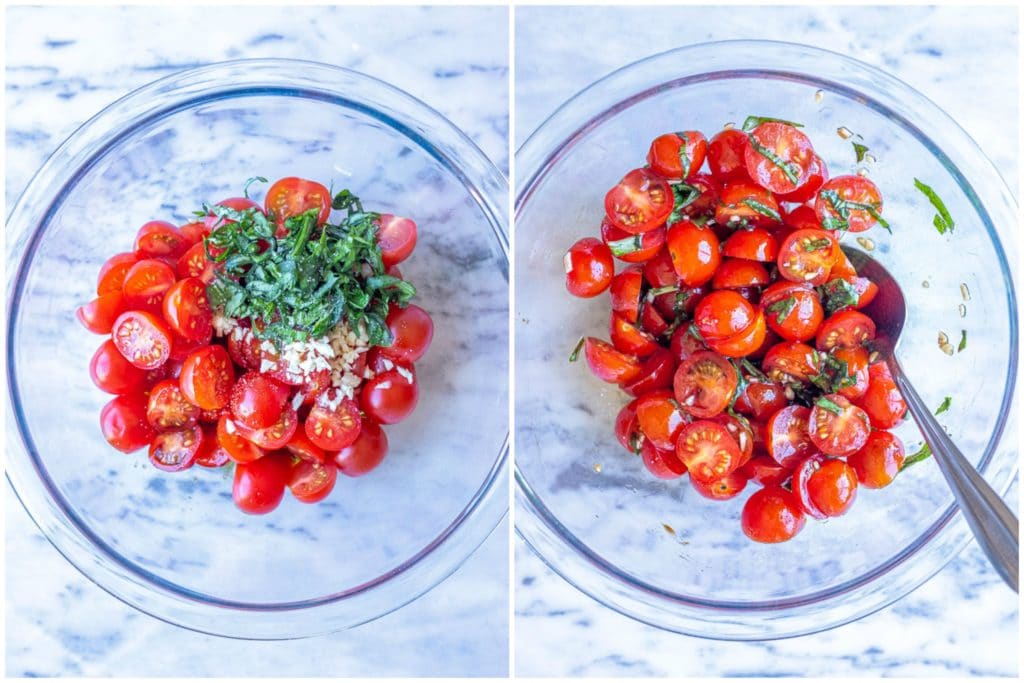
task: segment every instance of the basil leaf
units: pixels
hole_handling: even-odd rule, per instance
[[[933,219],[933,224],[939,233],[943,234],[954,231],[955,224],[947,208],[942,200],[932,188],[916,178],[914,178],[915,187],[928,198],[930,202],[937,212]]]
[[[585,337],[580,337],[580,338],[569,357],[569,362],[575,362],[578,360],[579,354],[585,343]]]
[[[937,416],[949,410],[951,403],[952,399],[950,396],[946,396],[941,404],[934,414]]]
[[[747,117],[742,125],[742,130],[748,132],[752,130],[763,123],[773,122],[786,124],[798,128],[803,127],[803,124],[797,123],[783,119],[770,117],[756,116],[751,115]]]
[[[822,396],[815,401],[815,405],[822,408],[835,415],[840,416],[844,413],[843,408],[827,397]]]
[[[931,449],[927,443],[923,443],[918,451],[906,457],[899,471],[901,471],[912,465],[927,459],[933,455]]]

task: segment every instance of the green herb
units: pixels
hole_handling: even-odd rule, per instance
[[[575,362],[578,360],[579,354],[585,343],[585,337],[581,336],[569,357],[569,362]]]
[[[916,178],[914,178],[915,187],[927,197],[937,212],[933,219],[933,224],[941,235],[954,230],[955,224],[943,201],[935,192],[932,188]]]
[[[892,230],[889,224],[880,214],[876,205],[850,201],[842,199],[836,190],[822,190],[819,195],[829,203],[837,216],[827,216],[822,222],[822,227],[827,230],[847,230],[849,226],[850,209],[866,211],[885,229],[891,234]]]
[[[740,362],[743,367],[748,373],[756,379],[762,382],[766,382],[770,379],[759,368],[746,358],[742,358]]]
[[[840,309],[850,306],[856,306],[859,300],[859,295],[855,287],[847,281],[841,278],[836,278],[823,285],[819,288],[823,306],[829,315]]]
[[[688,139],[685,132],[677,132],[676,136],[680,138],[681,142],[678,152],[678,156],[680,163],[682,176],[686,177],[688,174],[691,162],[687,152]]]
[[[912,465],[922,461],[932,456],[932,452],[931,449],[927,443],[923,443],[918,451],[906,457],[901,467],[901,471]]]
[[[935,412],[936,417],[937,416],[949,410],[951,403],[952,399],[950,396],[946,396],[943,401],[939,407]]]
[[[967,345],[967,334],[966,329],[962,330],[962,335],[960,341],[958,345],[958,353],[963,351]]]
[[[652,299],[662,294],[678,291],[679,287],[678,285],[670,285],[662,287],[649,289],[646,295]]]
[[[642,234],[635,234],[623,239],[607,242],[607,244],[612,254],[619,257],[637,252],[642,248]]]
[[[363,325],[372,345],[391,345],[392,336],[385,322],[391,303],[405,307],[417,291],[410,283],[386,274],[376,236],[379,214],[363,212],[357,198],[342,190],[342,206],[349,212],[338,224],[317,225],[318,208],[290,217],[283,223],[288,233],[283,237],[274,236],[278,225],[256,208],[241,211],[219,206],[205,206],[206,212],[217,217],[219,224],[204,241],[207,257],[219,264],[215,281],[207,287],[211,305],[228,317],[256,319],[263,324],[252,328],[256,336],[281,345],[325,335],[343,319],[355,329]]]
[[[691,323],[688,329],[690,335],[702,343],[706,343],[705,340],[694,323]]]
[[[866,153],[870,150],[866,145],[855,141],[852,143],[856,156],[856,161],[859,163],[864,161]]]
[[[672,190],[674,197],[673,209],[667,220],[667,225],[671,225],[684,219],[685,215],[683,210],[699,198],[701,194],[700,188],[684,183],[676,183],[671,185]]]
[[[782,119],[770,117],[754,116],[753,115],[746,118],[742,126],[743,131],[748,132],[752,130],[763,123],[773,122],[786,124],[798,128],[804,127],[802,124]]]
[[[758,213],[767,217],[777,222],[781,222],[781,215],[774,209],[761,202],[754,199],[746,198],[741,203]]]
[[[249,188],[253,183],[257,182],[266,183],[268,182],[267,178],[259,176],[248,178],[243,187],[243,194],[245,198],[249,198]]]
[[[877,221],[879,225],[885,229],[892,235],[892,231],[890,225],[880,214],[876,205],[849,201],[844,202],[849,208],[866,211]]]
[[[820,372],[809,377],[811,383],[826,393],[836,393],[841,389],[856,385],[856,377],[850,373],[848,362],[839,359],[829,354],[825,354],[824,362],[820,363]]]
[[[811,253],[815,251],[824,249],[831,248],[832,244],[832,240],[824,238],[808,240],[803,246],[805,253]]]
[[[711,216],[707,215],[703,215],[690,218],[690,222],[691,222],[700,227],[704,227],[712,218]]]
[[[840,416],[844,413],[843,408],[829,398],[822,396],[815,401],[815,405],[822,408],[835,415]]]
[[[797,305],[797,299],[793,296],[789,296],[768,306],[766,310],[771,313],[777,313],[776,322],[781,325],[785,319]]]
[[[762,145],[752,136],[748,137],[751,146],[757,153],[764,157],[781,170],[794,186],[799,184],[800,178],[798,172],[794,169],[793,164],[784,160],[780,157],[772,150]]]

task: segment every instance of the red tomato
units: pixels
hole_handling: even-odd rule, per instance
[[[176,268],[177,276],[181,278],[198,278],[203,284],[209,284],[214,281],[216,264],[207,258],[205,245],[201,242],[193,245],[179,258]]]
[[[711,285],[713,289],[738,289],[742,288],[767,285],[770,281],[768,272],[759,262],[745,259],[733,258],[725,258],[721,263],[712,280]]]
[[[199,427],[194,425],[173,431],[167,431],[157,434],[150,445],[149,454],[149,459],[152,464],[159,469],[173,472],[188,469],[194,464],[204,437],[204,431]]]
[[[312,462],[325,463],[329,459],[325,450],[312,442],[306,433],[305,425],[302,429],[296,429],[291,438],[285,446],[286,450],[296,457]],[[306,422],[308,425],[308,417]]]
[[[316,503],[326,498],[333,489],[337,478],[337,469],[333,462],[323,463],[300,460],[292,465],[288,486],[294,497],[302,503]]]
[[[641,445],[640,451],[641,459],[647,470],[657,478],[667,480],[678,478],[686,473],[686,467],[678,460],[673,449],[660,449],[651,442],[646,440]]]
[[[162,321],[148,313],[140,311],[130,311],[119,316],[113,325],[112,338],[117,350],[135,367],[145,370],[152,370],[164,364],[170,355],[171,345],[171,334]]]
[[[674,268],[674,267],[667,248],[661,250],[650,260],[643,265],[643,274],[644,278],[651,286],[656,288],[680,285],[680,279]]]
[[[767,230],[763,228],[748,228],[746,229],[738,229],[729,236],[722,245],[722,256],[761,262],[774,262],[778,254],[778,244],[773,235]]]
[[[729,405],[738,385],[738,376],[733,366],[719,354],[710,351],[696,353],[681,363],[674,377],[674,389],[675,397],[683,411],[697,418],[710,418],[720,413]]]
[[[824,228],[830,230],[845,229],[851,232],[860,232],[870,229],[876,222],[882,211],[882,200],[879,190],[871,180],[859,175],[848,175],[835,177],[822,185],[815,202],[815,210]]]
[[[685,220],[673,224],[667,231],[667,249],[673,267],[681,282],[690,287],[702,285],[711,280],[721,260],[719,242],[713,231]]]
[[[306,419],[304,429],[306,435],[314,445],[326,451],[338,451],[351,445],[357,440],[364,423],[357,403],[349,398],[342,398],[337,389],[331,389],[317,400]]]
[[[670,180],[680,180],[697,173],[703,164],[707,151],[707,141],[703,134],[697,131],[662,134],[652,142],[647,158],[648,163],[653,171]]]
[[[730,337],[746,330],[755,321],[756,309],[745,299],[737,293],[729,290],[712,291],[703,298],[697,306],[694,316],[694,322],[702,337],[709,342]]]
[[[414,381],[409,381],[396,370],[378,374],[364,384],[361,393],[361,407],[364,413],[376,422],[383,424],[395,424],[407,418],[414,410],[418,401],[418,387]]]
[[[822,463],[818,469],[811,475],[807,483],[807,491],[814,506],[828,517],[840,516],[846,513],[852,505],[856,497],[857,487],[857,476],[853,468],[844,461],[836,459],[829,459]]]
[[[741,459],[739,446],[723,425],[708,420],[700,420],[685,425],[680,433],[676,442],[676,456],[684,464],[692,479],[705,483],[709,483],[727,476],[738,467]]]
[[[263,429],[273,426],[280,418],[289,394],[288,388],[265,375],[257,372],[247,372],[235,383],[231,392],[230,403],[231,412],[236,421],[251,429]]]
[[[232,491],[233,500],[238,508],[247,514],[267,514],[276,508],[283,499],[285,488],[291,477],[291,460],[288,455],[273,453],[250,463],[236,465]]]
[[[113,292],[121,293],[126,274],[139,259],[133,252],[116,254],[108,259],[101,267],[97,280],[97,294],[101,295]]]
[[[382,259],[386,268],[404,261],[414,250],[417,240],[417,227],[415,222],[410,219],[389,214],[381,214],[378,224],[377,240],[382,252]],[[321,222],[326,222],[326,217]]]
[[[720,132],[710,139],[708,150],[708,160],[710,169],[713,176],[720,181],[741,180],[749,180],[745,158],[746,150],[750,144],[746,134],[739,130],[733,129],[728,129]]]
[[[640,398],[636,405],[636,415],[639,428],[648,441],[662,450],[667,450],[675,447],[676,440],[685,423],[685,418],[673,401],[672,391],[664,390],[657,390]]]
[[[270,451],[285,448],[291,439],[297,431],[298,419],[296,411],[290,404],[286,404],[275,423],[268,427],[260,429],[253,429],[236,420],[235,424],[239,432],[243,437],[265,450]]]
[[[741,471],[734,471],[728,475],[712,482],[704,483],[692,477],[690,479],[692,486],[701,496],[713,500],[727,500],[735,497],[744,490],[749,480]]]
[[[750,416],[759,421],[766,421],[778,411],[787,406],[789,402],[785,395],[783,386],[775,382],[765,382],[750,380],[744,387],[743,391],[738,396],[734,406],[736,411]]]
[[[803,527],[805,523],[804,514],[794,494],[778,486],[768,486],[754,493],[744,505],[741,517],[741,525],[744,532],[751,540],[762,543],[775,543],[787,541],[796,535]]]
[[[616,275],[612,280],[610,292],[612,310],[626,321],[635,324],[639,321],[641,288],[643,282],[642,269],[638,266],[630,266]]]
[[[256,370],[260,369],[262,356],[261,349],[261,342],[254,334],[248,333],[243,334],[244,329],[236,328],[227,338],[227,348],[230,356],[234,363],[246,369]]]
[[[112,291],[108,293],[102,294],[95,299],[77,309],[76,316],[83,326],[89,331],[95,334],[110,334],[116,320],[127,308],[123,295],[118,291]]]
[[[190,247],[201,242],[204,238],[208,236],[210,232],[203,221],[194,221],[178,227],[178,231],[180,232],[186,243]]]
[[[404,309],[393,304],[389,308],[386,324],[391,333],[393,340],[391,346],[381,346],[381,353],[393,359],[409,363],[418,361],[426,352],[432,340],[434,329],[432,319],[425,310],[414,304],[408,304]]]
[[[770,379],[785,384],[793,382],[808,382],[811,376],[817,374],[819,370],[820,358],[818,353],[811,347],[800,342],[785,341],[777,344],[769,349],[762,361],[762,369]]]
[[[123,286],[123,292],[128,308],[141,309],[156,312],[160,311],[163,298],[166,292],[177,280],[174,270],[164,261],[153,259],[142,259],[131,267],[126,274]]]
[[[150,221],[141,226],[137,233],[134,246],[135,253],[139,259],[145,259],[165,257],[177,258],[184,253],[188,246],[188,242],[175,225],[164,221]]]
[[[207,296],[205,283],[196,278],[187,278],[177,282],[168,289],[164,297],[163,305],[164,317],[173,330],[188,339],[206,344],[211,340],[213,333],[213,313]]]
[[[768,456],[760,455],[754,457],[740,468],[742,472],[747,477],[762,486],[781,486],[791,476],[791,469],[784,467]]]
[[[809,167],[807,180],[798,188],[792,191],[781,194],[777,197],[780,202],[803,203],[814,199],[821,187],[829,178],[827,167],[818,155],[812,153],[812,160]]]
[[[346,476],[355,477],[361,476],[375,469],[385,457],[388,451],[388,442],[385,432],[377,423],[367,419],[363,424],[358,436],[352,444],[340,450],[334,457],[334,462],[340,472]]]
[[[817,333],[816,346],[819,350],[829,351],[835,348],[854,348],[862,346],[865,342],[873,340],[876,334],[876,328],[873,320],[864,314],[854,310],[847,309],[835,313],[824,322]]]
[[[857,273],[855,268],[844,251],[839,249],[837,260],[832,269],[831,277],[836,278],[841,278],[845,279],[857,277]]]
[[[648,357],[660,347],[653,336],[625,320],[613,311],[610,316],[609,331],[612,344],[619,351],[626,354],[631,354],[641,358]]]
[[[641,372],[641,366],[639,360],[634,356],[622,353],[606,342],[593,337],[586,337],[584,351],[588,365],[595,376],[603,381],[611,383],[626,383],[638,377]]]
[[[669,329],[669,324],[654,305],[648,300],[640,309],[640,324],[642,329],[657,337],[663,335]]]
[[[209,345],[189,354],[183,365],[179,380],[182,391],[191,402],[205,410],[218,410],[228,405],[235,379],[234,367],[224,347],[219,345]]]
[[[789,234],[781,245],[777,262],[780,276],[790,281],[818,285],[824,284],[828,279],[840,249],[836,241],[831,234],[825,231],[809,229],[810,230],[797,230]]]
[[[767,426],[768,439],[766,444],[769,455],[783,467],[791,468],[799,461],[815,452],[815,446],[808,433],[808,425],[811,409],[797,405],[790,405],[780,410],[769,419]]]
[[[217,438],[216,425],[204,424],[201,426],[203,434],[194,459],[194,463],[207,468],[218,468],[223,466],[232,461],[227,453],[220,445]]]
[[[689,326],[681,326],[674,331],[670,344],[670,350],[678,361],[682,362],[699,352],[708,351],[707,347],[704,343],[691,333]]]
[[[846,377],[852,378],[852,384],[841,388],[836,392],[851,400],[858,399],[866,393],[869,383],[869,354],[864,348],[859,347],[855,348],[837,348],[831,354],[834,359],[840,363],[846,363]]]
[[[216,438],[219,445],[234,462],[242,464],[250,463],[263,458],[266,454],[264,450],[248,439],[244,437],[239,425],[230,417],[224,413],[218,420],[216,430]]]
[[[601,222],[601,232],[602,240],[614,256],[625,262],[632,263],[640,263],[648,261],[660,251],[665,242],[666,230],[660,227],[640,234],[631,234],[617,228],[606,218]]]
[[[905,457],[904,447],[899,438],[887,431],[871,431],[863,448],[848,457],[847,462],[854,470],[860,484],[872,489],[883,488],[892,482],[902,467]]]
[[[615,430],[616,436],[622,446],[631,453],[637,453],[642,435],[639,428],[639,424],[636,412],[636,408],[640,399],[635,399],[621,408],[615,420]]]
[[[718,206],[715,210],[715,222],[723,226],[732,226],[765,227],[779,223],[779,207],[777,201],[769,191],[758,185],[751,182],[737,181],[723,184]]]
[[[578,297],[587,298],[597,296],[610,286],[614,273],[614,263],[612,253],[606,245],[596,238],[584,238],[577,241],[566,253],[563,259],[563,263],[566,274],[566,287],[570,294]]]
[[[181,428],[194,426],[198,421],[200,411],[198,407],[188,401],[181,391],[177,381],[173,379],[167,379],[159,382],[150,390],[147,408],[147,420],[158,431],[176,430]]]
[[[104,406],[100,414],[101,433],[111,446],[120,451],[130,453],[148,445],[155,433],[146,418],[147,397],[143,394],[130,394],[116,397]]]
[[[814,453],[797,463],[793,471],[791,484],[792,490],[804,512],[813,518],[821,520],[827,517],[824,511],[819,509],[810,495],[808,486],[810,479],[827,459],[820,454]]]
[[[319,209],[317,222],[319,226],[326,223],[330,215],[332,199],[328,188],[319,183],[295,177],[288,177],[277,181],[269,189],[264,203],[267,214],[272,216],[279,226],[283,226],[287,218],[301,214],[312,209]]]
[[[740,455],[737,467],[741,467],[753,457],[754,447],[754,440],[753,427],[745,418],[725,413],[722,413],[711,419],[723,426],[738,445]]]
[[[690,217],[702,215],[712,212],[718,203],[721,189],[720,183],[711,174],[698,173],[687,178],[685,184],[699,192],[698,196],[680,209],[683,215]]]
[[[791,341],[806,341],[813,338],[822,322],[824,314],[819,295],[811,285],[784,281],[778,281],[767,288],[762,294],[760,305],[765,313],[768,326],[782,338]]]
[[[106,340],[99,347],[90,362],[90,376],[94,384],[104,392],[114,394],[133,394],[143,392],[147,387],[147,372],[135,367],[125,359],[117,349],[112,340]]]
[[[614,226],[631,234],[643,233],[661,226],[672,211],[674,200],[674,195],[667,181],[648,169],[641,168],[633,170],[626,174],[619,183],[606,194],[605,201],[606,214]]]
[[[884,361],[869,365],[869,384],[867,390],[863,396],[857,400],[857,405],[865,411],[869,417],[873,427],[877,429],[891,429],[902,422],[907,411],[907,406],[892,377],[887,366]]]
[[[809,179],[811,166],[815,157],[809,138],[793,126],[778,122],[766,122],[759,125],[750,132],[749,143],[745,150],[745,162],[748,174],[758,184],[776,194],[791,192],[804,185]]]
[[[767,328],[764,313],[755,309],[755,316],[753,321],[745,330],[723,339],[707,341],[709,348],[722,355],[733,358],[741,358],[756,352],[763,344],[767,334]]]
[[[632,381],[622,384],[622,389],[628,394],[635,396],[641,396],[655,390],[670,388],[673,382],[673,377],[676,367],[675,358],[669,350],[659,347],[642,365],[640,375]]]
[[[816,447],[825,454],[844,457],[860,450],[866,442],[871,428],[868,415],[860,408],[851,404],[848,399],[838,394],[828,394],[817,399],[810,413],[808,430],[810,438]]]

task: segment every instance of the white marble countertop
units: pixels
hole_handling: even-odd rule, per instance
[[[9,207],[47,156],[80,124],[115,99],[152,80],[192,66],[231,58],[280,57],[308,59],[354,68],[394,83],[439,110],[465,131],[504,170],[508,166],[507,12],[506,8],[200,8],[112,7],[104,8],[13,8],[5,12],[7,39],[7,176],[5,194]],[[102,591],[70,566],[39,533],[8,488],[6,499],[6,674],[11,675],[127,676],[504,675],[508,668],[508,525],[504,522],[455,575],[416,602],[369,625],[331,636],[290,642],[259,643],[213,638],[170,626],[135,611]]]
[[[1018,21],[1015,9],[930,8],[748,7],[662,7],[643,8],[554,8],[520,7],[516,9],[516,138],[518,146],[560,103],[593,81],[637,59],[681,45],[725,39],[772,39],[806,43],[845,53],[888,70],[929,97],[958,120],[990,156],[1012,189],[1018,187],[1018,90],[1016,75]],[[605,608],[565,583],[517,540],[516,559],[516,673],[525,676],[959,676],[1018,676],[1018,601],[993,572],[975,542],[928,583],[894,605],[857,622],[815,635],[773,642],[725,643],[676,635],[641,624]],[[1016,482],[1008,498],[1015,509],[1018,495]]]

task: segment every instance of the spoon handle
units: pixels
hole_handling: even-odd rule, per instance
[[[946,433],[904,375],[895,358],[891,358],[892,376],[908,406],[910,412],[924,436],[942,473],[945,477],[976,539],[997,572],[1011,588],[1018,592],[1019,557],[1019,522],[1007,505],[966,459]]]

